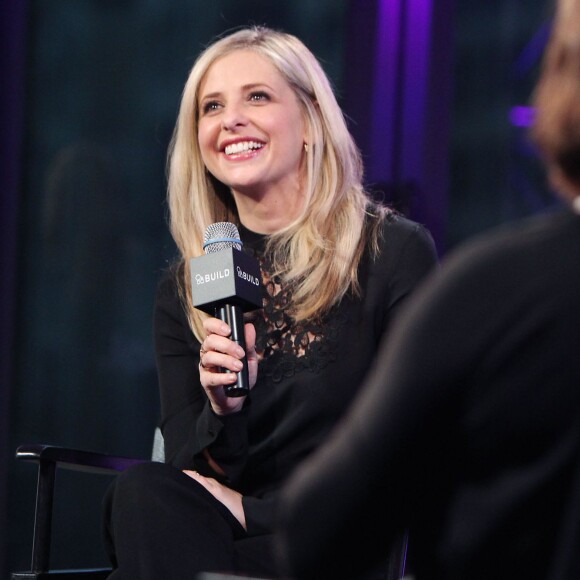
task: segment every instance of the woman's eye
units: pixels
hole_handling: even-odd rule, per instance
[[[266,92],[262,91],[256,91],[251,93],[249,97],[250,101],[258,102],[267,101],[271,98],[269,96]]]
[[[216,101],[209,101],[205,103],[204,102],[202,109],[203,114],[206,114],[216,110],[219,108],[219,103]]]

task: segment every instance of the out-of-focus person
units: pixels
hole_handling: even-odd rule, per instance
[[[534,99],[536,118],[533,135],[543,156],[551,184],[565,202],[564,209],[504,227],[473,240],[444,260],[440,275],[416,293],[396,325],[383,357],[379,354],[372,373],[350,411],[325,445],[302,465],[283,492],[278,546],[282,577],[295,579],[358,578],[385,554],[398,530],[409,528],[409,565],[415,580],[547,580],[572,580],[580,577],[580,0],[559,0]]]

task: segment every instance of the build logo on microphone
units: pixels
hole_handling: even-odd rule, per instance
[[[242,278],[242,279],[247,281],[252,284],[259,286],[260,282],[256,277],[244,271],[238,266],[236,266],[236,270],[238,277]]]
[[[203,275],[198,273],[194,274],[194,279],[196,284],[199,285],[204,284],[226,278],[230,277],[230,270],[226,268],[226,269],[217,272],[207,273]]]
[[[262,287],[260,267],[256,259],[233,247],[218,251],[206,254],[190,260],[192,300],[194,306],[210,314],[214,313],[216,307],[222,304],[230,304],[239,305],[245,312],[262,307]]]

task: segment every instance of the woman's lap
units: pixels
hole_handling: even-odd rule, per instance
[[[106,549],[116,570],[110,577],[116,579],[194,578],[198,571],[238,572],[268,575],[274,571],[270,536],[249,537],[232,514],[202,486],[181,471],[169,465],[160,463],[146,463],[131,468],[119,475],[108,491],[104,500],[104,529]]]

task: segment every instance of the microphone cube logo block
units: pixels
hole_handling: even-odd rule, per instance
[[[228,248],[218,252],[214,252],[190,259],[191,281],[193,306],[213,316],[216,308],[224,304],[239,305],[243,312],[262,308],[262,286],[260,270],[257,260],[241,251],[234,248]]]

